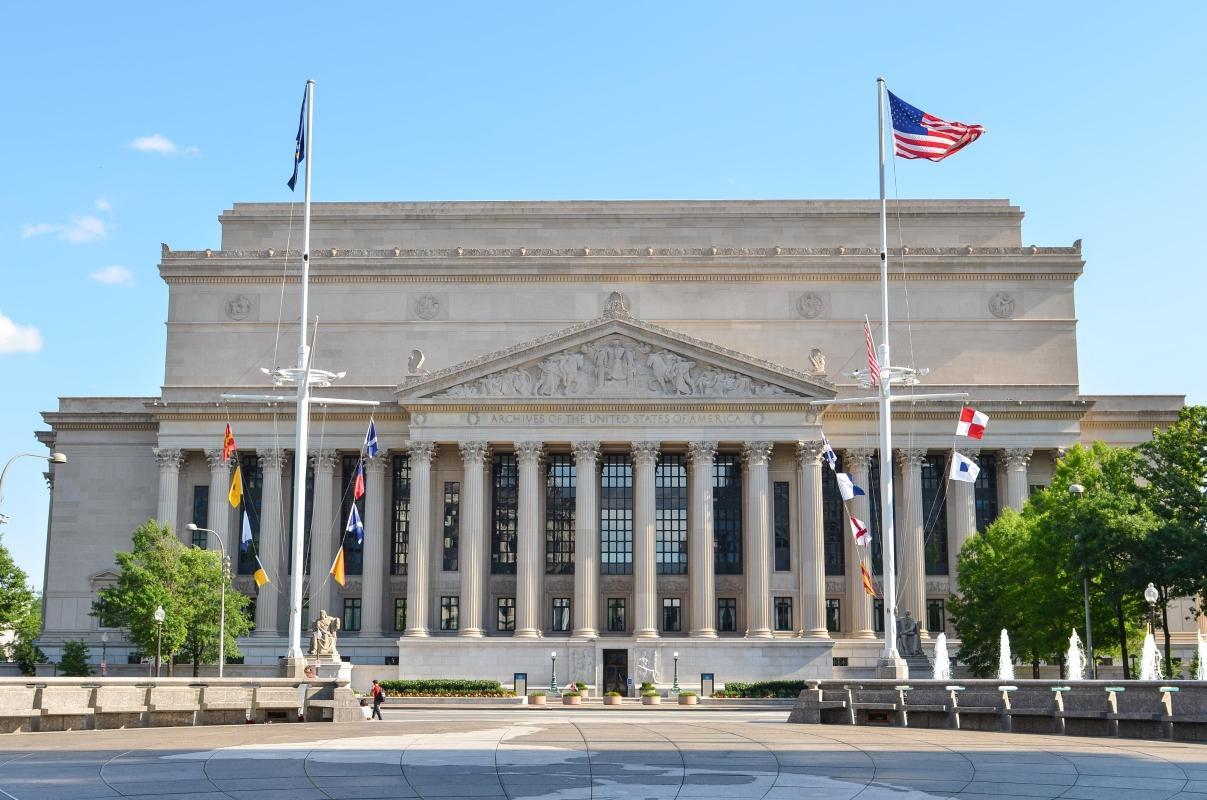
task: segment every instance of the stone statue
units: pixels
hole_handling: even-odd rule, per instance
[[[324,608],[314,623],[311,638],[310,655],[322,657],[333,658],[337,656],[336,644],[337,640],[337,633],[340,628],[340,619],[329,615]]]
[[[912,616],[912,612],[906,611],[905,616],[897,619],[898,632],[897,637],[897,646],[899,653],[902,657],[918,656],[924,654],[921,644],[919,623]]]
[[[413,349],[410,355],[408,365],[409,374],[413,375],[421,374],[427,370],[423,370],[423,365],[425,361],[425,355],[423,351],[419,349]]]
[[[810,365],[812,374],[817,375],[825,375],[826,371],[826,357],[822,350],[818,348],[813,348],[810,353]]]

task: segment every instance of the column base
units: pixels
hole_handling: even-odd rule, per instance
[[[643,639],[660,638],[657,629],[653,628],[645,628],[641,629],[635,630],[633,634],[634,638]]]
[[[523,629],[518,629],[513,633],[513,638],[542,638],[542,632],[535,628],[525,628]]]
[[[746,638],[773,638],[773,634],[770,629],[761,628],[757,629],[752,629],[747,631],[745,635]]]
[[[894,656],[890,658],[881,657],[877,664],[875,677],[879,679],[902,680],[909,678],[908,664],[899,656]]]
[[[802,631],[802,638],[819,638],[830,639],[831,637],[827,628],[816,628],[810,630]]]
[[[481,638],[485,636],[484,631],[480,628],[467,628],[459,630],[458,634],[459,637],[474,638]]]
[[[875,633],[875,632],[869,629],[854,631],[849,638],[858,639],[874,639],[878,638]]]
[[[408,628],[403,634],[404,637],[413,638],[418,638],[427,637],[430,635],[427,628],[416,627],[414,628]]]
[[[580,628],[573,631],[571,635],[571,639],[582,640],[594,640],[599,638],[599,633],[597,629],[589,628]]]
[[[251,636],[254,638],[274,637],[279,638],[283,635],[274,629],[260,629],[258,628],[252,632]]]
[[[689,638],[708,638],[713,639],[717,638],[717,631],[713,628],[702,628],[700,629],[694,630],[689,633]]]

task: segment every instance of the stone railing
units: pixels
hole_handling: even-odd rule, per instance
[[[364,719],[347,681],[323,680],[304,682],[286,678],[37,678],[0,678],[0,732],[49,731],[228,724],[270,721],[358,721]]]
[[[788,721],[792,723],[886,725],[1034,733],[1207,741],[1207,682],[1191,681],[1145,682],[1018,680],[1010,683],[994,680],[973,679],[962,681],[934,681],[852,680],[810,681],[800,695]]]

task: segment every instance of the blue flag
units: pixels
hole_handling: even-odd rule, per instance
[[[304,90],[303,101],[300,114],[298,131],[296,137],[294,162],[292,175],[287,184],[291,191],[295,190],[298,175],[299,165],[306,158],[305,147],[305,133],[306,103],[307,95]]]
[[[357,506],[353,502],[346,529],[350,533],[355,533],[356,539],[358,543],[363,545],[364,533],[363,524]]]
[[[375,421],[371,418],[365,437],[364,446],[367,452],[367,457],[371,458],[376,456],[379,451]]]

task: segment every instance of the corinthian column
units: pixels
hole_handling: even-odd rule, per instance
[[[770,597],[771,546],[768,477],[768,465],[773,443],[762,441],[749,441],[744,443],[742,453],[747,472],[744,484],[746,504],[746,571],[748,637],[772,637]]]
[[[634,636],[638,638],[658,638],[656,611],[657,599],[656,570],[656,518],[655,469],[659,451],[660,442],[633,442],[631,447],[634,475],[634,577],[635,617]]]
[[[221,449],[205,451],[210,471],[210,485],[208,503],[208,526],[224,544],[228,553],[234,553],[229,536],[229,521],[231,517],[231,509],[228,498],[232,465],[225,460]]]
[[[600,443],[595,441],[572,443],[576,467],[574,599],[573,603],[574,623],[573,636],[577,638],[598,638],[597,613],[599,560],[598,466]]]
[[[380,449],[378,454],[365,460],[366,483],[362,582],[362,636],[380,636],[383,632],[383,572],[388,567],[384,555],[386,550],[385,537],[389,534],[386,522],[386,468],[389,460],[386,451]]]
[[[1032,449],[1015,448],[1006,450],[1007,487],[1007,505],[1012,508],[1021,511],[1028,496],[1028,464],[1032,454]]]
[[[414,441],[409,447],[410,487],[410,501],[408,533],[407,592],[407,627],[404,635],[410,637],[425,637],[429,635],[428,624],[428,605],[430,574],[431,508],[432,504],[431,485],[431,464],[436,452],[436,445],[432,442]]]
[[[156,516],[158,523],[171,529],[173,533],[179,534],[177,527],[179,480],[181,467],[185,461],[181,449],[157,448],[154,452],[159,468],[159,478],[157,512]]]
[[[265,569],[273,583],[257,591],[254,636],[278,636],[278,602],[279,594],[276,587],[287,585],[280,555],[282,551],[282,473],[287,460],[286,451],[275,449],[261,449],[257,451],[262,473],[262,498],[260,531],[258,553]]]
[[[486,565],[487,547],[484,515],[485,463],[490,446],[484,441],[460,442],[459,447],[463,462],[463,477],[461,501],[460,588],[460,621],[459,636],[482,637],[484,633],[482,622],[483,590],[487,575]]]
[[[804,637],[829,638],[825,617],[824,526],[821,460],[825,444],[820,441],[799,442],[796,449],[798,489],[797,493],[798,515],[801,527],[800,564],[799,578],[802,608],[801,630]]]
[[[975,494],[974,483],[947,479],[947,500],[952,559],[952,573],[956,575],[958,568],[958,554],[965,541],[976,533]],[[961,454],[974,462],[979,459],[979,450],[960,450]],[[948,471],[950,474],[950,460]],[[956,579],[958,584],[958,573]]]
[[[871,623],[872,616],[871,599],[864,590],[860,565],[865,549],[857,546],[852,537],[844,549],[846,556],[846,602],[850,609],[851,633],[852,638],[876,638]],[[870,493],[869,472],[874,451],[869,449],[845,450],[843,464],[854,483]],[[871,530],[872,524],[868,494],[857,496],[848,503],[850,512]],[[850,537],[850,524],[844,519],[844,524]]]
[[[712,441],[688,443],[690,475],[689,539],[690,617],[690,637],[715,638],[717,634],[715,626],[715,599],[713,503],[714,460],[718,442]]]
[[[924,512],[922,500],[921,469],[927,451],[919,449],[897,450],[896,461],[901,473],[903,491],[899,527],[899,552],[898,591],[901,598],[900,609],[902,613],[909,612],[917,622],[922,635],[926,636],[925,595]]]
[[[336,463],[336,452],[332,450],[323,450],[311,453],[310,462],[313,469],[313,495],[309,534],[311,545],[309,605],[310,620],[318,619],[320,611],[326,610],[334,616],[342,617],[342,609],[336,609],[330,604],[337,592],[338,586],[329,575],[335,556],[332,509],[334,472]]]
[[[540,556],[540,498],[541,480],[540,469],[543,452],[543,442],[520,442],[515,444],[518,469],[516,620],[515,637],[532,638],[541,636],[538,602],[541,592],[541,576],[543,572]]]

